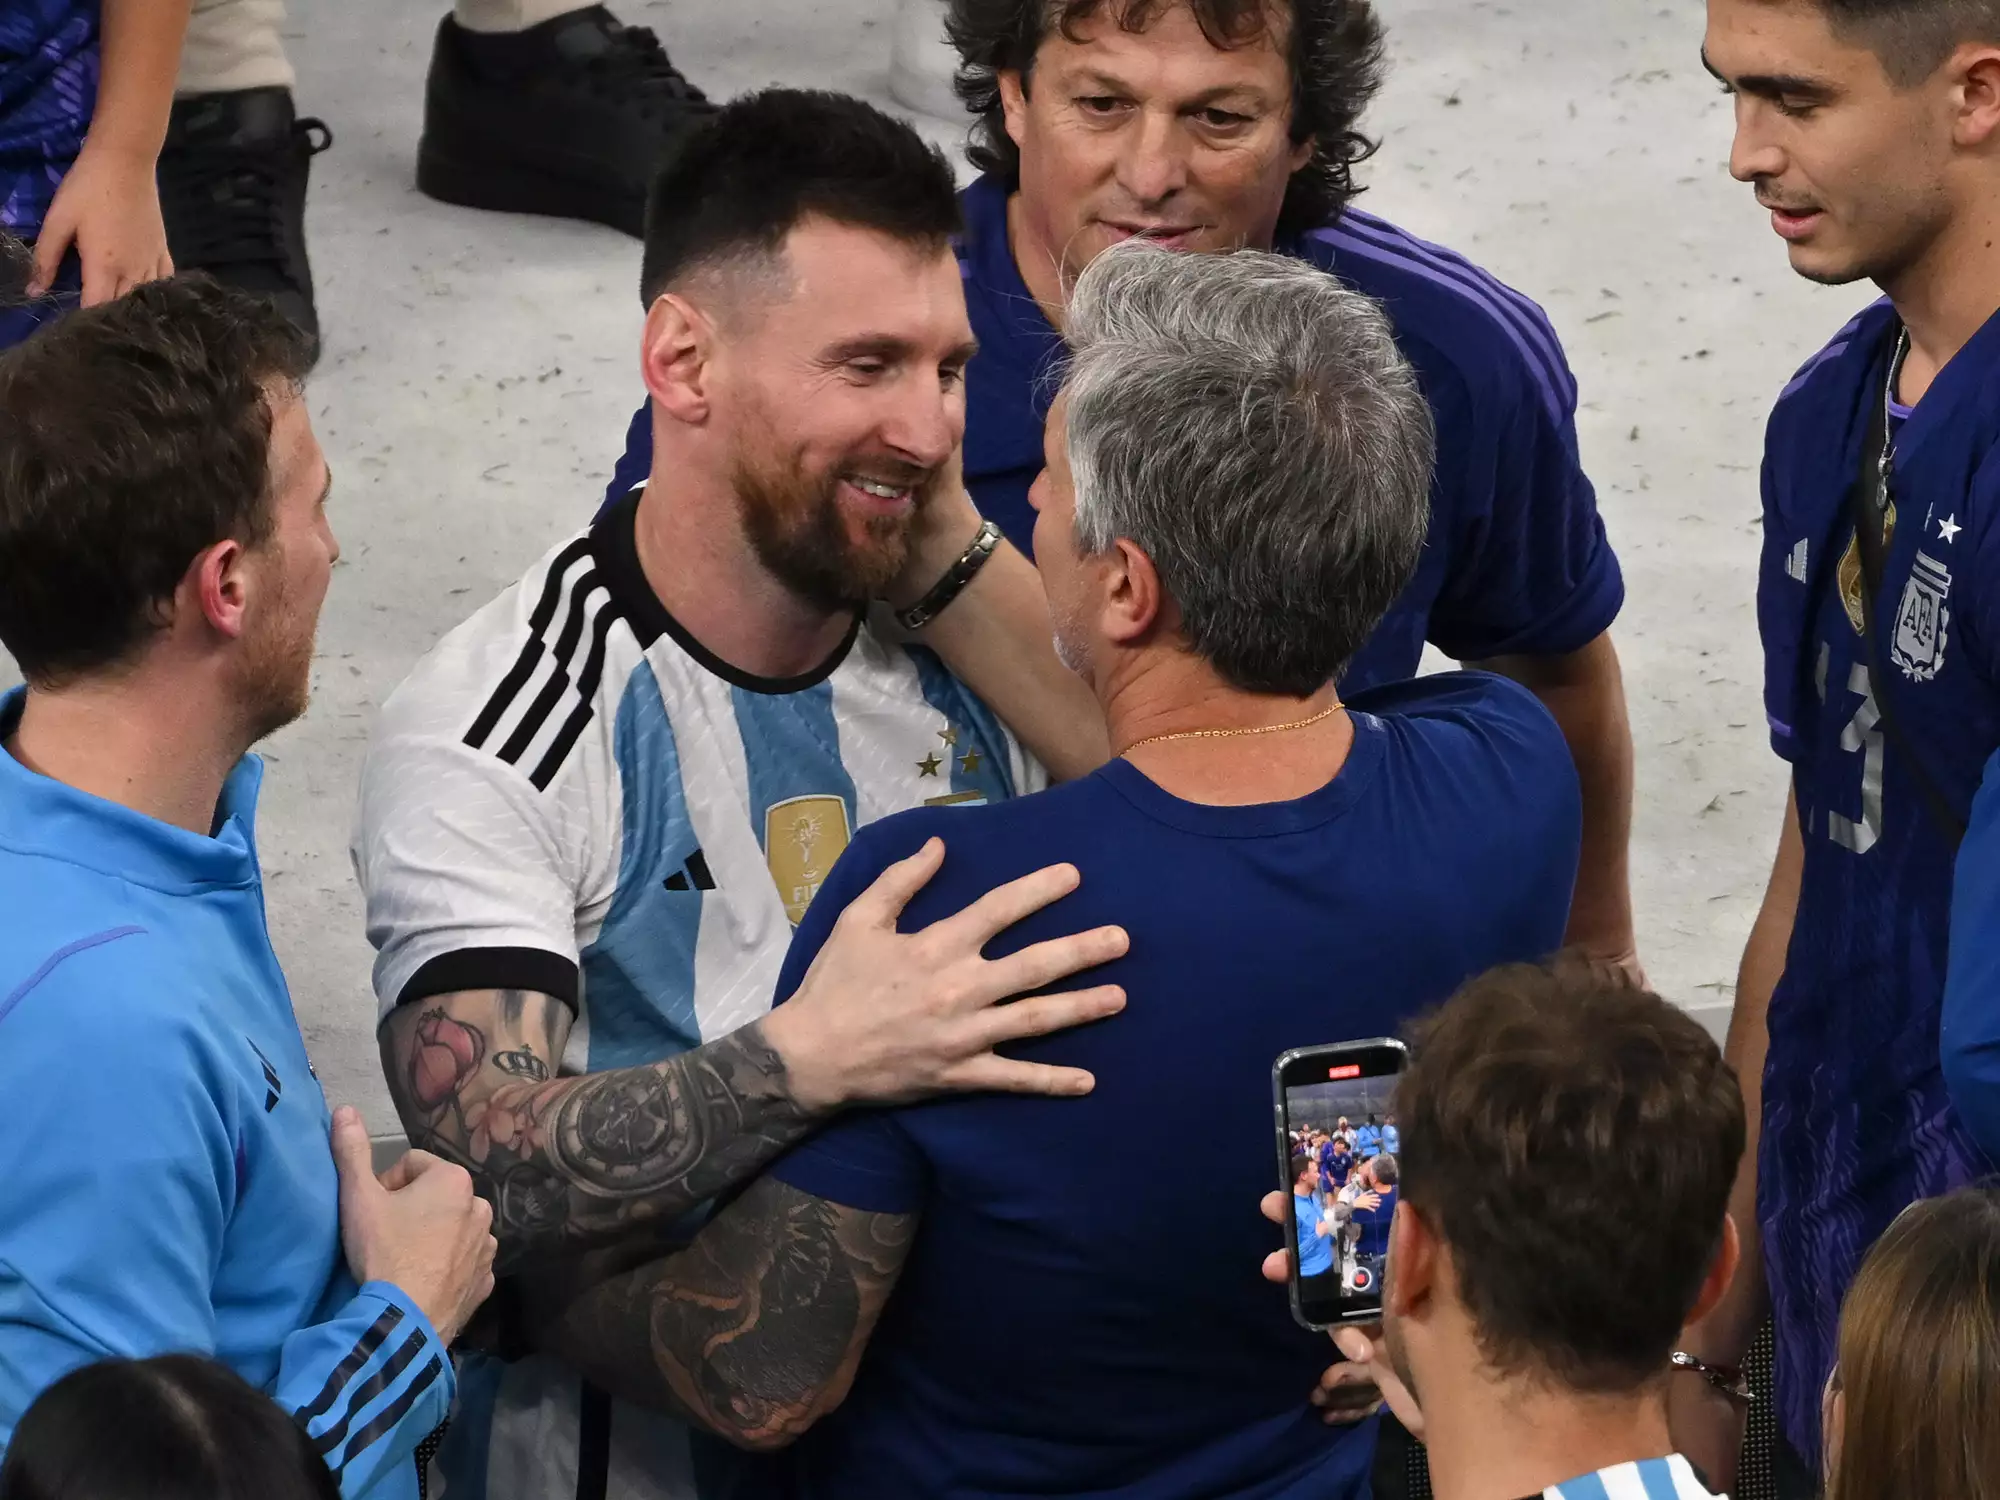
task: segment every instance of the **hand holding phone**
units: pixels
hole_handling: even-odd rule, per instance
[[[1388,1038],[1287,1051],[1273,1065],[1273,1082],[1281,1187],[1292,1244],[1288,1282],[1293,1315],[1305,1327],[1320,1329],[1372,1323],[1379,1320],[1389,1232],[1400,1174],[1393,1154],[1382,1147],[1395,1139],[1394,1087],[1407,1062],[1407,1048]]]

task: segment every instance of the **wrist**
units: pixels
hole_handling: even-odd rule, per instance
[[[86,158],[123,170],[151,175],[156,169],[158,156],[164,141],[164,121],[160,132],[138,131],[122,126],[101,127],[95,124],[88,132],[79,150],[79,160]]]
[[[841,1071],[811,1021],[810,1007],[794,1000],[779,1006],[757,1024],[765,1044],[778,1056],[792,1100],[805,1115],[813,1117],[833,1114],[847,1102]]]
[[[1002,538],[998,526],[990,521],[982,521],[967,544],[941,576],[913,603],[896,611],[897,624],[907,631],[917,631],[930,623],[956,600],[971,584],[998,548]]]

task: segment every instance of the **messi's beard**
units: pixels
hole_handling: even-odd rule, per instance
[[[808,603],[829,613],[862,609],[897,577],[907,560],[915,515],[928,503],[932,474],[890,459],[869,461],[870,476],[913,488],[913,510],[908,514],[867,517],[859,541],[852,534],[838,492],[845,466],[811,475],[798,466],[761,466],[746,455],[738,459],[733,484],[745,533],[760,562],[785,586]]]

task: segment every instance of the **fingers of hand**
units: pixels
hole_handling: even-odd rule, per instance
[[[996,1007],[976,1020],[975,1034],[982,1047],[989,1049],[999,1043],[1059,1031],[1114,1014],[1125,1006],[1124,991],[1115,985],[1038,997]]]
[[[1073,1097],[1089,1093],[1095,1086],[1094,1076],[1084,1070],[1023,1062],[987,1053],[971,1059],[946,1075],[944,1081],[948,1087],[959,1090],[1024,1093]]]
[[[1344,1326],[1333,1331],[1331,1339],[1348,1361],[1364,1365],[1373,1361],[1377,1353],[1374,1341],[1369,1332],[1358,1326]],[[1336,1370],[1352,1366],[1336,1366]]]
[[[1266,1219],[1281,1226],[1286,1223],[1286,1195],[1279,1191],[1271,1191],[1260,1201],[1260,1210]]]
[[[914,854],[887,867],[865,891],[851,903],[837,925],[845,925],[850,916],[860,926],[892,929],[905,906],[928,882],[941,866],[944,854],[944,845],[941,839],[931,838]]]
[[[1327,1369],[1310,1399],[1312,1404],[1328,1412],[1329,1421],[1357,1421],[1380,1407],[1382,1396],[1371,1369],[1366,1365],[1344,1363]]]
[[[1290,1268],[1290,1251],[1279,1250],[1267,1256],[1262,1264],[1262,1274],[1266,1280],[1282,1284],[1288,1279]]]
[[[1042,988],[1056,981],[1122,956],[1129,948],[1129,938],[1123,928],[1108,926],[1034,944],[1006,957],[985,963],[973,996],[981,1004]],[[991,935],[979,939],[982,948]]]
[[[961,912],[936,924],[936,930],[955,948],[964,947],[976,952],[1001,931],[1075,890],[1081,879],[1074,865],[1060,864],[1041,869],[996,888]]]

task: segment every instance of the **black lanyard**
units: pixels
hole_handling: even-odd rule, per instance
[[[1928,771],[1892,706],[1890,675],[1881,669],[1874,603],[1881,586],[1884,569],[1884,520],[1891,500],[1893,451],[1888,442],[1888,416],[1907,346],[1907,331],[1896,321],[1888,331],[1891,351],[1880,399],[1870,402],[1868,427],[1861,449],[1859,471],[1849,497],[1862,578],[1861,601],[1864,650],[1880,722],[1898,756],[1903,760],[1933,820],[1954,851],[1962,841],[1967,826]]]

